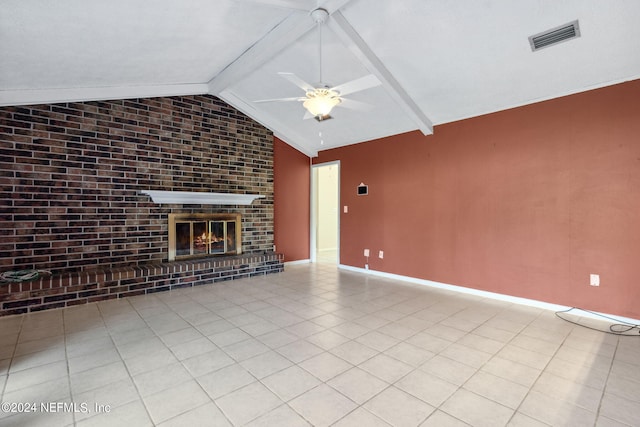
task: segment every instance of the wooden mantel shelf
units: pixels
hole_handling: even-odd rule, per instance
[[[215,205],[249,205],[256,199],[265,197],[264,195],[250,194],[217,193],[209,192],[172,191],[149,190],[144,190],[139,193],[149,195],[154,203],[161,204],[192,204]]]

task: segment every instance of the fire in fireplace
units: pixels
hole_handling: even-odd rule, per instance
[[[169,261],[219,255],[234,255],[242,253],[241,242],[241,214],[232,213],[201,214],[169,214]]]

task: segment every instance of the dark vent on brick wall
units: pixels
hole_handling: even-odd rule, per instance
[[[580,36],[579,22],[576,20],[572,22],[537,34],[529,37],[529,41],[532,51],[536,51],[562,42],[576,38]]]

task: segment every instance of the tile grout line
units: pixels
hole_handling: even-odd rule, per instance
[[[214,405],[223,416],[228,421],[230,425],[234,425],[232,421],[224,411],[223,409],[218,406],[212,396],[209,395],[202,385],[197,379],[189,370],[184,364],[183,360],[178,359],[180,364],[191,376],[202,392],[206,395],[210,402],[210,403]],[[210,342],[218,349],[228,355],[224,350],[210,339],[209,336],[205,335],[198,330],[191,322],[186,319],[181,315],[173,310],[169,305],[167,305],[172,311],[174,313],[188,324],[190,328],[197,330],[200,334]],[[200,407],[207,405],[206,403],[195,408],[192,408],[167,420],[163,421],[164,422],[171,420]],[[233,363],[240,364],[233,357],[229,356],[235,362]],[[169,347],[163,342],[168,350],[173,353]],[[197,302],[190,297],[188,298],[192,301]],[[214,312],[205,307],[209,312]],[[226,321],[226,318],[220,317]],[[163,340],[160,338],[161,342]],[[249,372],[251,376],[252,374]]]
[[[464,385],[476,374],[481,371],[482,367],[486,366],[486,364],[496,356],[497,352],[496,351],[489,359],[476,369],[475,373],[472,375],[459,386],[455,392],[454,392],[437,407],[436,409],[441,411],[461,422],[466,423],[464,420],[461,420],[455,416],[440,408],[458,391],[464,388]],[[507,306],[500,311],[467,333],[459,339],[454,342],[456,342],[468,335],[499,315],[502,312],[506,311]],[[522,330],[527,327],[525,325],[519,332],[501,346],[498,352],[505,348],[508,344],[516,338]],[[499,402],[497,402],[485,396],[479,396],[492,401],[506,408],[511,409]],[[513,412],[506,423],[508,424],[518,410],[513,410]],[[533,319],[526,325],[530,325],[535,319]],[[475,392],[465,389],[467,391],[477,395]],[[442,357],[448,357],[443,355]],[[463,362],[455,361],[459,363]]]
[[[105,321],[104,312],[98,301],[97,305],[98,311],[108,333],[111,341],[115,349],[118,354],[131,382],[136,391],[139,401],[141,401],[143,407],[148,418],[155,427],[155,423],[153,420],[145,402],[141,395],[137,385],[133,379],[133,377],[118,346],[114,340],[112,332],[108,327]],[[131,309],[144,321],[135,308],[128,299],[126,301]]]
[[[72,403],[75,402],[75,398],[71,380],[71,375],[69,363],[69,357],[67,343],[68,339],[67,334],[67,320],[65,314],[64,316],[65,311],[62,311],[61,315],[62,319],[63,333],[64,340],[63,344],[64,344],[65,365],[67,373],[67,382],[69,389],[69,396]],[[77,425],[76,415],[75,411],[72,411],[72,418],[73,426]]]
[[[614,363],[616,354],[617,354],[620,343],[620,337],[617,337],[615,349],[612,356],[607,373],[607,377],[602,390],[597,409],[596,414],[594,425],[596,425],[598,421],[602,407],[603,401],[605,397],[607,388],[609,383],[609,380]]]
[[[549,360],[541,370],[539,374],[528,389],[527,392],[514,412],[514,417],[517,412],[518,413],[522,405],[530,394],[534,387],[546,370],[549,365],[554,359],[558,352],[559,352],[563,345],[571,334],[571,333],[576,327],[572,327],[562,340],[562,341],[558,346]],[[543,420],[523,413],[526,416],[534,419],[542,423],[547,424]],[[530,324],[532,323],[542,315],[542,311]]]
[[[23,315],[21,318],[17,336],[16,337],[13,350],[11,353],[10,361],[7,367],[7,377],[4,383],[2,390],[2,403],[4,403],[4,397],[11,373],[11,367],[12,367],[17,349],[20,342],[20,337],[23,333],[23,329],[25,318]],[[1,419],[2,420],[7,419],[13,416],[15,416],[18,414],[13,414],[15,415],[10,415]]]

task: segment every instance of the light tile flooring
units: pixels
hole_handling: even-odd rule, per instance
[[[333,264],[337,264],[338,260],[338,255],[337,250],[324,249],[322,250],[317,250],[316,257],[318,263]]]
[[[0,377],[3,402],[0,425],[21,426],[193,426],[197,425],[302,426],[510,426],[640,426],[640,338],[613,336],[569,324],[555,317],[552,312],[338,270],[333,264],[287,266],[285,273],[200,287],[0,319]]]

